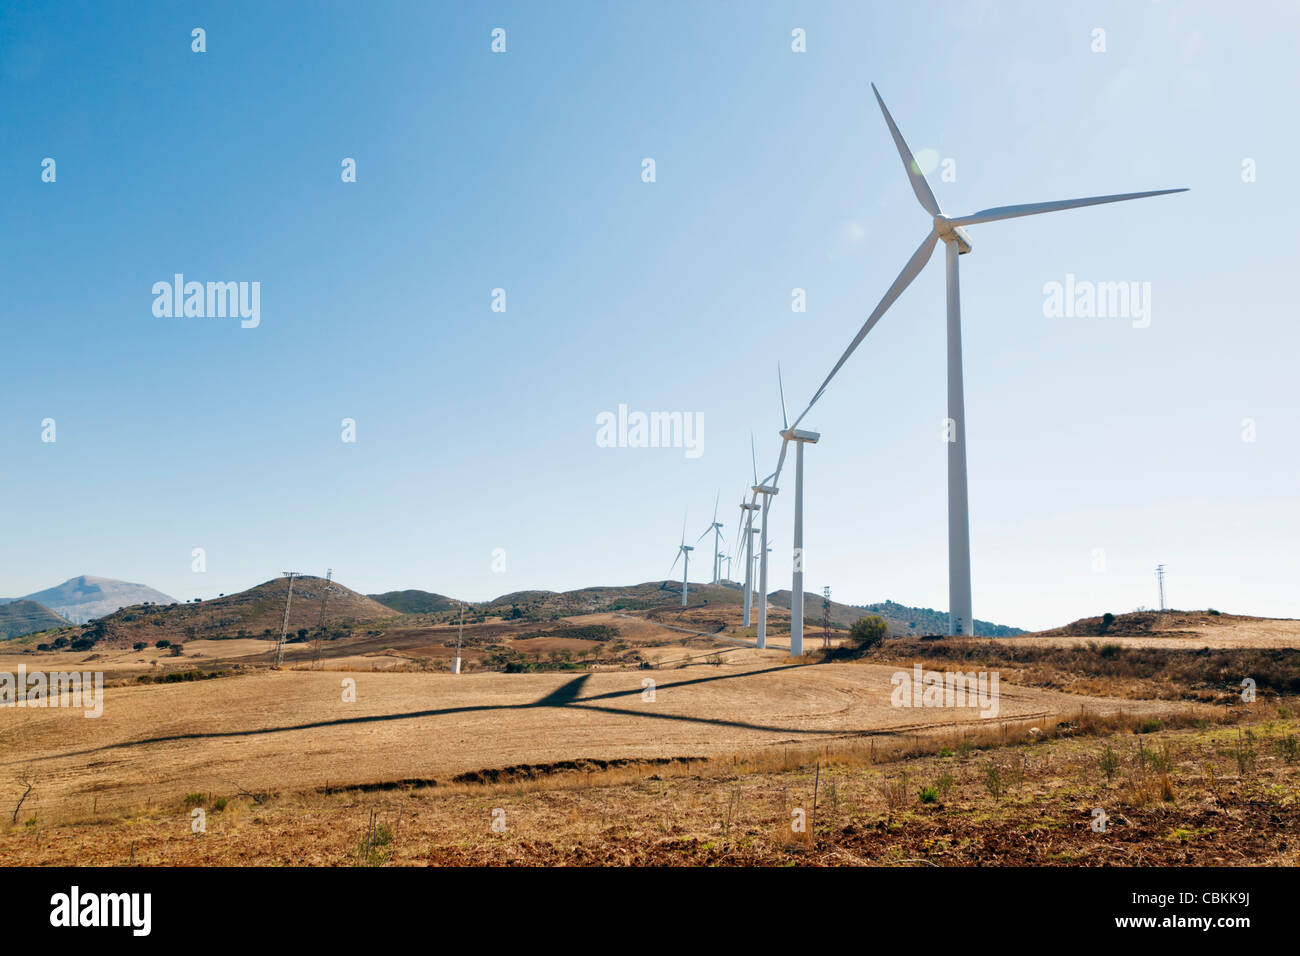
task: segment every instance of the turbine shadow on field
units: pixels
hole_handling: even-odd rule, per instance
[[[581,709],[627,716],[663,719],[759,731],[811,735],[873,734],[875,730],[823,729],[785,727],[741,721],[673,714],[594,705],[596,701],[642,695],[640,687],[606,693],[579,699],[578,695],[591,675],[587,674],[569,681],[537,700],[520,704],[474,705],[391,714],[382,714],[317,721],[301,724],[227,731],[200,732],[153,737],[104,745],[99,747],[50,755],[41,759],[46,760],[84,756],[114,750],[186,741],[249,737],[400,720],[408,720],[470,713],[535,709]],[[739,674],[722,674],[656,685],[657,691],[779,672],[813,665],[796,664],[775,666]],[[0,762],[1,767],[10,762]]]

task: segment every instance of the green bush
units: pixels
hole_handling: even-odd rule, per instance
[[[888,632],[888,625],[884,619],[875,615],[859,618],[852,626],[849,637],[861,648],[868,649],[880,645],[883,641]]]

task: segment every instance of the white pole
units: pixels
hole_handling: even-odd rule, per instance
[[[948,488],[950,635],[973,635],[971,584],[966,446],[960,316],[959,271],[958,266],[959,249],[956,241],[946,241],[945,245],[947,289],[947,341],[949,441],[948,450]]]
[[[795,483],[793,573],[791,607],[790,657],[800,657],[803,652],[803,619],[804,603],[803,580],[803,538],[802,491],[804,456],[804,441],[797,441]]]
[[[685,557],[683,576],[682,603],[683,608],[687,607],[689,551],[684,550],[683,553]]]
[[[767,569],[767,521],[770,499],[770,495],[764,493],[763,498],[762,513],[763,521],[761,531],[759,566],[759,591],[756,596],[758,604],[758,617],[756,646],[760,649],[766,648],[766,619]]]
[[[752,551],[752,536],[750,526],[752,511],[746,510],[746,529],[745,533],[746,543],[745,555],[744,605],[743,626],[748,627],[751,622],[753,556]]]

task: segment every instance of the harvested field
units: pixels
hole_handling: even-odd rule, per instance
[[[780,653],[748,650],[722,666],[702,664],[674,670],[551,674],[478,673],[459,677],[435,673],[349,674],[302,671],[265,672],[196,683],[107,688],[102,717],[88,720],[75,710],[0,709],[0,777],[26,772],[38,779],[31,806],[46,814],[133,807],[173,799],[190,792],[289,791],[407,779],[446,781],[458,774],[518,764],[581,759],[707,757],[766,747],[804,746],[869,735],[925,734],[940,729],[988,727],[976,707],[913,709],[890,706],[892,667],[862,664],[792,665]],[[1166,713],[1174,704],[1081,697],[1001,683],[994,723],[1049,719],[1089,708],[1097,712]],[[344,702],[342,682],[355,680],[356,702]],[[655,680],[654,701],[643,699],[643,680]]]

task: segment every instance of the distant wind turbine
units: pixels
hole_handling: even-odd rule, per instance
[[[807,408],[794,423],[795,428],[824,392],[831,380],[891,305],[923,269],[940,239],[946,246],[947,311],[948,491],[950,634],[973,634],[966,454],[958,266],[958,257],[971,251],[970,238],[962,227],[1068,209],[1182,192],[1184,188],[1169,189],[997,207],[958,217],[946,217],[873,83],[872,88],[919,204],[932,218],[932,228],[815,393]]]
[[[715,497],[715,506],[712,522],[697,540],[697,544],[712,531],[715,536],[712,584],[717,584],[719,580],[721,554],[719,550],[721,543],[721,529],[725,526],[717,520],[717,512],[720,499],[720,490]]]
[[[690,552],[694,550],[694,546],[686,546],[685,541],[686,518],[684,515],[681,544],[679,546],[678,552],[670,569],[670,574],[677,563],[685,555],[683,570],[682,605],[683,609],[687,606],[688,590],[688,578],[689,556]]]
[[[753,562],[754,558],[752,541],[753,527],[753,513],[759,509],[755,501],[758,493],[754,492],[747,503],[743,496],[740,505],[742,513],[735,550],[739,551],[741,542],[739,536],[743,535],[745,554],[745,572],[743,606],[743,626],[748,627],[751,622],[751,614],[753,594]],[[752,434],[751,435],[751,454],[754,486],[758,484]]]

